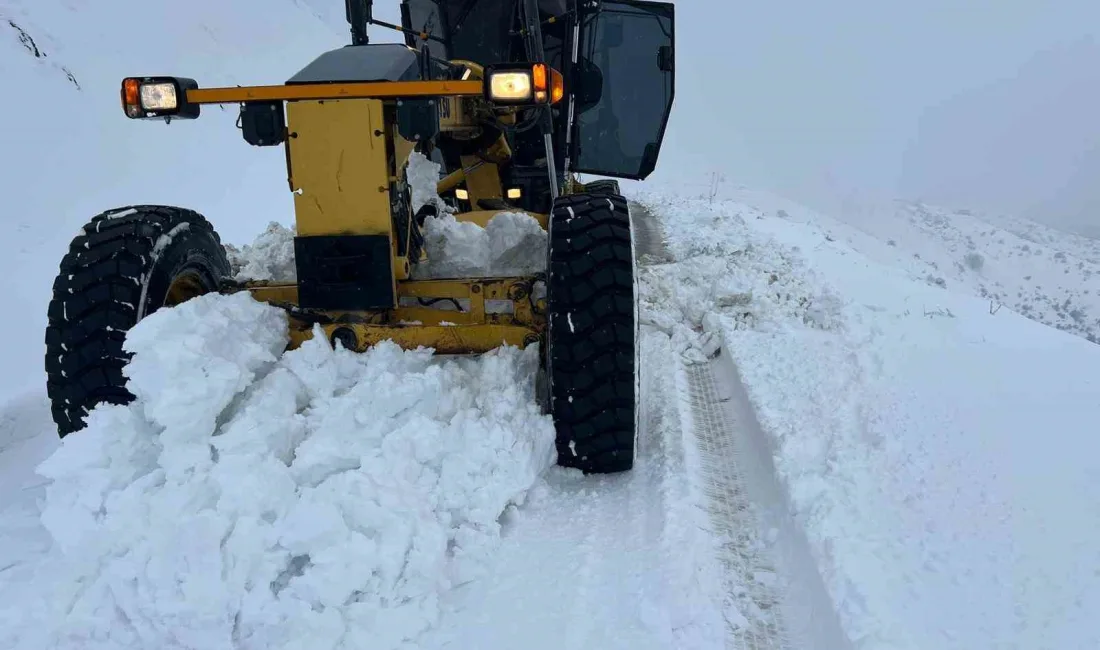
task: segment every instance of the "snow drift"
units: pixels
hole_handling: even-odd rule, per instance
[[[88,417],[88,428],[69,438],[38,470],[51,479],[42,519],[57,548],[38,563],[35,583],[1,584],[0,645],[13,648],[392,648],[417,637],[439,617],[439,594],[477,577],[499,540],[499,518],[509,504],[518,502],[554,459],[552,421],[538,411],[532,396],[538,349],[502,348],[477,359],[432,360],[430,350],[404,351],[386,342],[361,355],[331,348],[322,335],[283,355],[288,337],[284,312],[240,295],[206,296],[149,316],[131,331],[126,344],[135,356],[126,370],[136,401],[127,406],[100,406]]]

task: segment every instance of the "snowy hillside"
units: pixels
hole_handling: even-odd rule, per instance
[[[896,223],[902,226],[890,234],[898,247],[918,255],[940,273],[935,277],[957,282],[997,305],[1002,304],[1040,322],[1072,333],[1100,344],[1100,242],[1062,232],[1019,218],[1000,218],[968,211],[953,211],[921,204],[899,204]],[[871,233],[882,237],[892,221],[885,219],[881,230],[863,224]]]
[[[943,208],[916,203],[898,202],[890,206],[854,209],[838,215],[826,216],[761,192],[741,191],[726,195],[769,213],[785,215],[788,219],[825,228],[831,237],[878,261],[905,268],[912,277],[953,290],[963,291],[987,300],[991,310],[1010,309],[1039,322],[1100,344],[1100,241],[1046,227],[1026,219]]]
[[[274,0],[262,3],[197,0],[185,3],[144,3],[119,0],[0,0],[0,79],[6,89],[20,89],[0,109],[0,192],[4,197],[4,249],[0,259],[0,276],[8,279],[8,310],[19,317],[5,319],[0,363],[8,370],[0,376],[0,395],[41,390],[45,380],[42,355],[49,292],[61,258],[75,232],[97,213],[117,206],[143,202],[181,204],[207,214],[228,242],[247,242],[271,220],[292,223],[292,201],[286,186],[285,160],[281,150],[249,147],[235,127],[236,111],[211,109],[194,122],[173,124],[135,122],[124,118],[119,102],[120,79],[133,74],[171,74],[193,77],[205,86],[282,82],[322,51],[346,42],[342,2],[315,2],[318,7],[336,3],[338,11],[323,14],[301,0]]]

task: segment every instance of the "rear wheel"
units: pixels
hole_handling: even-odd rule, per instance
[[[549,380],[549,404],[557,432],[558,464],[595,473],[626,471],[633,467],[637,430],[637,327],[632,233],[626,200],[618,195],[585,193],[560,197],[555,203],[551,223],[548,298],[547,372]]]
[[[231,273],[224,248],[209,222],[196,212],[175,207],[146,205],[112,210],[93,218],[72,241],[54,283],[45,337],[46,349],[47,392],[52,404],[53,417],[61,437],[83,428],[85,415],[98,403],[127,404],[133,399],[121,370],[131,357],[122,347],[127,331],[143,318],[164,306],[172,306],[217,289],[220,281]]]

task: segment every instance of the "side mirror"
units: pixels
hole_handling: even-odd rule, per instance
[[[595,105],[599,103],[602,97],[603,83],[603,77],[601,69],[586,58],[581,58],[575,69],[574,91],[578,112]]]

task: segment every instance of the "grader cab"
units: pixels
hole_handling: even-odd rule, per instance
[[[219,237],[205,217],[180,206],[136,205],[109,210],[92,219],[72,243],[55,282],[46,334],[48,390],[60,436],[80,430],[85,414],[98,403],[127,403],[134,398],[125,388],[125,332],[149,313],[209,292],[242,292],[287,310],[292,348],[320,331],[333,343],[360,352],[387,338],[406,348],[429,347],[446,354],[479,354],[502,345],[542,345],[544,405],[556,423],[559,463],[589,472],[619,472],[633,467],[638,409],[637,306],[630,211],[614,179],[580,183],[578,173],[641,180],[654,171],[672,105],[674,73],[674,12],[671,4],[633,0],[404,0],[399,25],[375,19],[370,0],[346,0],[352,44],[322,54],[280,85],[207,89],[185,77],[128,77],[119,91],[125,115],[134,119],[195,120],[209,104],[239,105],[242,137],[251,145],[284,147],[295,223],[295,282],[234,281]],[[504,277],[420,277],[416,269],[429,260],[424,243],[425,222],[443,216],[484,226],[503,212],[536,221],[548,236],[535,273]],[[407,172],[414,153],[439,164],[438,199],[415,206]],[[370,43],[369,25],[399,33],[404,43]]]

